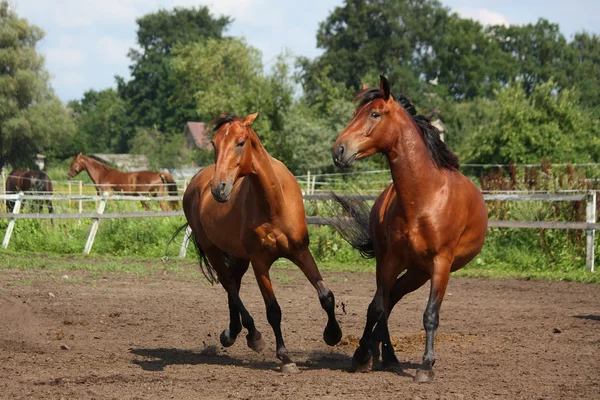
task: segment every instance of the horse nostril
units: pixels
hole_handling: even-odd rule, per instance
[[[339,157],[341,158],[343,156],[345,149],[344,145],[342,143],[339,147]]]
[[[225,190],[226,184],[225,182],[221,182],[220,185],[220,191],[223,192]]]

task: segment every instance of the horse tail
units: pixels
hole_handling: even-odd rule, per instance
[[[160,172],[159,175],[162,181],[166,186],[168,191],[169,196],[178,196],[178,189],[176,184],[174,180],[170,174],[165,172]],[[179,204],[178,200],[172,200],[174,201],[170,201],[171,207],[173,209],[177,209],[179,205]]]
[[[194,245],[199,261],[200,268],[202,273],[209,283],[214,284],[218,282],[218,275],[216,271],[209,261],[205,253],[198,242],[195,235],[192,230],[192,232],[189,239]],[[185,231],[189,225],[187,222],[176,230],[170,241],[173,241],[176,236],[183,231]],[[225,263],[228,268],[231,264],[232,256],[222,251]]]
[[[361,198],[357,200],[347,200],[331,192],[332,199],[342,207],[343,211],[329,220],[339,234],[354,248],[359,251],[364,258],[371,258],[375,257],[375,253],[374,244],[370,232],[369,220],[370,214],[370,208],[365,199]]]

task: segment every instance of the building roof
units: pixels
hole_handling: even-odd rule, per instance
[[[184,131],[184,136],[191,136],[194,142],[197,147],[209,150],[211,149],[210,143],[209,130],[205,123],[188,121],[186,124]]]

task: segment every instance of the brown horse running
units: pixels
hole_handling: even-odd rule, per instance
[[[28,171],[20,169],[14,169],[8,176],[5,185],[6,194],[15,194],[21,192],[34,192],[38,195],[45,195],[52,196],[53,192],[53,185],[51,180],[45,172],[38,170],[34,170]],[[51,199],[45,200],[33,201],[32,204],[37,207],[37,212],[41,214],[45,202],[49,213],[53,213],[54,209]],[[8,212],[12,212],[16,202],[7,200],[6,203]]]
[[[425,117],[416,114],[414,106],[402,95],[397,103],[391,95],[388,81],[382,75],[379,88],[364,89],[356,96],[360,103],[352,120],[335,141],[333,148],[333,158],[336,165],[348,168],[357,160],[378,152],[384,154],[389,162],[393,183],[378,197],[369,215],[364,208],[342,200],[338,200],[354,219],[356,225],[350,226],[340,218],[337,223],[341,233],[365,255],[376,257],[376,294],[368,309],[365,329],[353,358],[354,370],[370,370],[373,355],[379,357],[379,343],[382,343],[382,360],[385,366],[398,363],[390,342],[387,320],[394,305],[404,296],[431,280],[429,299],[423,318],[426,335],[426,344],[422,364],[413,379],[417,382],[427,382],[433,380],[434,350],[434,335],[439,323],[439,311],[448,283],[450,273],[463,267],[479,253],[484,243],[487,227],[487,208],[480,190],[467,178],[458,171],[458,159],[441,140],[438,132]]]
[[[332,346],[340,341],[342,333],[335,316],[335,302],[333,293],[326,287],[308,247],[309,240],[301,191],[297,182],[286,166],[269,155],[251,126],[258,113],[243,118],[225,114],[215,121],[215,135],[212,142],[214,147],[216,163],[201,170],[191,181],[184,195],[183,208],[197,248],[204,273],[211,282],[216,281],[214,273],[228,294],[230,317],[229,328],[224,330],[220,337],[221,344],[226,347],[233,345],[243,326],[248,330],[247,345],[258,353],[264,349],[264,341],[251,316],[239,296],[241,281],[251,262],[255,276],[266,306],[268,323],[272,326],[276,340],[276,355],[282,363],[281,372],[299,372],[284,344],[281,328],[281,310],[274,293],[269,273],[270,268],[274,261],[281,257],[289,259],[299,267],[317,291],[320,302],[329,317],[323,336],[325,342]]]
[[[79,174],[82,170],[86,171],[95,185],[98,195],[104,191],[109,191],[122,192],[129,195],[155,196],[157,195],[164,196],[166,187],[170,196],[178,196],[177,185],[169,173],[163,172],[146,171],[130,172],[122,172],[84,155],[80,152],[73,159],[67,175],[69,181]],[[160,206],[162,210],[170,209],[166,202],[160,200]],[[171,208],[175,210],[178,206],[178,201],[170,201]],[[148,210],[151,208],[146,201],[141,201],[142,205]]]

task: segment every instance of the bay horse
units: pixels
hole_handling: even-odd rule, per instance
[[[449,150],[427,118],[417,114],[414,106],[403,95],[395,102],[386,78],[381,75],[379,88],[365,88],[355,96],[359,102],[353,118],[334,143],[332,154],[334,162],[339,167],[350,167],[357,160],[380,152],[387,157],[393,181],[377,199],[369,213],[366,203],[353,204],[338,197],[338,201],[352,218],[339,218],[335,224],[342,235],[366,257],[375,257],[377,290],[368,308],[366,326],[353,357],[353,370],[366,372],[371,368],[374,356],[379,358],[379,344],[382,344],[381,354],[384,368],[398,363],[390,339],[387,322],[394,305],[403,297],[431,280],[429,299],[422,319],[427,339],[422,363],[414,377],[415,382],[428,382],[433,379],[434,351],[434,336],[439,324],[439,312],[451,273],[463,267],[479,253],[483,245],[487,229],[487,208],[480,190],[466,177],[460,173],[458,157]]]
[[[15,194],[21,192],[35,192],[36,195],[45,195],[52,196],[53,192],[53,185],[51,180],[47,174],[40,170],[30,170],[14,169],[9,174],[5,183],[5,188],[6,194]],[[31,203],[37,206],[37,212],[41,213],[43,209],[43,205],[46,204],[49,213],[53,213],[54,210],[51,199],[34,201]],[[14,201],[7,200],[6,203],[8,212],[13,212],[15,204]],[[24,205],[24,200],[22,204]]]
[[[130,195],[164,196],[167,190],[170,196],[178,196],[177,186],[171,175],[165,172],[146,171],[128,172],[123,172],[110,167],[92,158],[85,156],[80,152],[73,159],[67,177],[70,181],[83,170],[85,170],[96,187],[96,190],[99,196],[103,191],[121,192]],[[178,201],[170,201],[171,207],[169,207],[165,201],[160,201],[159,203],[162,210],[175,209],[178,207]],[[140,201],[146,210],[150,209],[149,204],[145,201]]]
[[[183,198],[183,207],[187,222],[192,231],[192,238],[200,257],[200,265],[204,274],[211,283],[219,281],[227,293],[230,317],[229,327],[220,334],[220,343],[226,347],[233,345],[243,326],[248,330],[247,345],[256,352],[263,351],[265,344],[261,334],[256,328],[253,318],[245,307],[239,295],[242,278],[251,264],[266,307],[267,319],[274,332],[276,340],[276,355],[282,363],[281,371],[285,373],[300,372],[285,347],[281,329],[281,309],[275,296],[269,273],[270,268],[274,261],[281,257],[287,258],[299,267],[316,290],[322,307],[329,318],[323,334],[324,341],[332,347],[341,340],[342,333],[335,316],[335,302],[333,293],[329,290],[322,278],[308,246],[309,239],[301,190],[295,178],[285,165],[268,154],[256,133],[251,127],[258,113],[241,118],[233,114],[223,114],[214,122],[215,134],[212,143],[215,153],[215,164],[205,167],[190,181]]]

